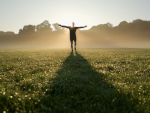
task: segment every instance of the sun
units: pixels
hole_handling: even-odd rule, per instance
[[[68,18],[69,19],[64,19],[61,23],[62,25],[71,26],[72,26],[72,22],[76,23],[73,25],[76,26],[83,26],[83,23],[80,21],[76,19]]]

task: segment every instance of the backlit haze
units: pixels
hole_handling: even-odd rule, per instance
[[[47,20],[52,24],[58,22],[56,23],[71,25],[70,21],[71,22],[74,21],[76,26],[77,25],[88,25],[88,29],[89,28],[94,25],[103,24],[107,23],[108,22],[112,23],[114,27],[115,26],[117,25],[122,21],[126,20],[124,21],[130,22],[136,19],[149,20],[150,20],[150,6],[149,8],[150,1],[148,0],[95,0],[65,0],[1,0],[0,7],[0,31],[13,31],[18,34],[19,29],[23,27],[25,25],[31,24],[35,25],[40,23],[45,20]]]
[[[146,21],[150,21],[150,6],[149,8],[150,1],[148,0],[93,0],[40,0],[1,0],[0,7],[0,31],[5,31],[3,32],[12,31],[16,34],[20,33],[19,32],[19,29],[21,29],[26,25],[37,25],[41,23],[45,20],[48,20],[51,25],[52,29],[53,28],[52,24],[54,23],[58,23],[64,25],[71,26],[73,21],[74,23],[75,21],[75,26],[83,26],[87,25],[87,28],[84,28],[78,31],[77,36],[77,43],[79,43],[80,44],[76,46],[78,47],[82,47],[82,41],[84,44],[84,40],[83,41],[81,36],[85,36],[84,37],[83,40],[86,36],[85,33],[81,35],[79,34],[84,30],[89,30],[91,27],[101,25],[99,24],[104,24],[109,23],[113,25],[112,27],[118,26],[120,22],[125,21],[129,23],[133,21],[133,20],[140,19]],[[98,39],[101,43],[104,39],[106,44],[108,45],[104,47],[120,47],[117,43],[117,46],[111,46],[115,44],[114,43],[109,46],[107,42],[112,43],[113,37],[115,37],[115,41],[117,39],[114,35],[112,38],[108,38],[102,37]],[[134,44],[137,46],[131,46],[132,44],[128,44],[131,45],[128,47],[148,47],[150,43],[146,40],[141,43],[142,46],[138,46],[138,43]],[[70,47],[69,37],[69,33],[63,34],[62,32],[62,37],[68,37],[65,39],[68,46],[66,47]],[[90,35],[92,40],[94,36],[93,34],[89,35],[88,34],[89,37]],[[141,40],[145,40],[145,38],[141,38],[138,42],[141,42]],[[97,45],[92,47],[103,47],[103,46],[99,46],[96,44]],[[146,44],[147,42],[147,46],[143,46],[145,42]],[[61,48],[61,44],[55,45],[57,46],[59,45]],[[135,37],[129,42],[133,41]],[[79,36],[81,38],[78,40]],[[120,46],[123,47],[127,47],[125,46]],[[66,45],[64,44],[62,43],[62,45]],[[55,38],[54,34],[53,37]],[[122,45],[121,43],[118,44]],[[87,48],[86,43],[85,45]],[[61,38],[61,33],[60,36]],[[97,38],[99,37],[98,35]]]

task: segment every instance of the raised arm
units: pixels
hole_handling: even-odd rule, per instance
[[[86,24],[85,26],[77,27],[76,26],[77,30],[79,28],[83,28],[87,27]]]
[[[65,27],[66,28],[70,28],[70,26],[66,26],[58,24],[58,26]]]

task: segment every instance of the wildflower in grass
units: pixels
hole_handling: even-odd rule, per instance
[[[5,92],[3,92],[3,95],[5,95]]]
[[[13,96],[8,96],[11,98],[13,98]]]
[[[47,92],[49,89],[46,89]]]

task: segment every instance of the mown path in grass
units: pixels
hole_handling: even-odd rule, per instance
[[[109,112],[120,113],[126,113],[137,112],[137,111],[133,103],[128,97],[129,96],[124,94],[120,92],[119,92],[110,84],[105,80],[106,75],[104,73],[100,73],[95,70],[88,62],[84,57],[77,52],[71,52],[70,54],[63,63],[62,67],[56,73],[56,77],[52,80],[53,82],[51,86],[50,85],[50,90],[46,92],[46,94],[45,98],[41,101],[43,108],[41,111],[48,112],[58,112],[65,113],[69,112],[70,113],[74,112],[87,113],[105,113]]]

